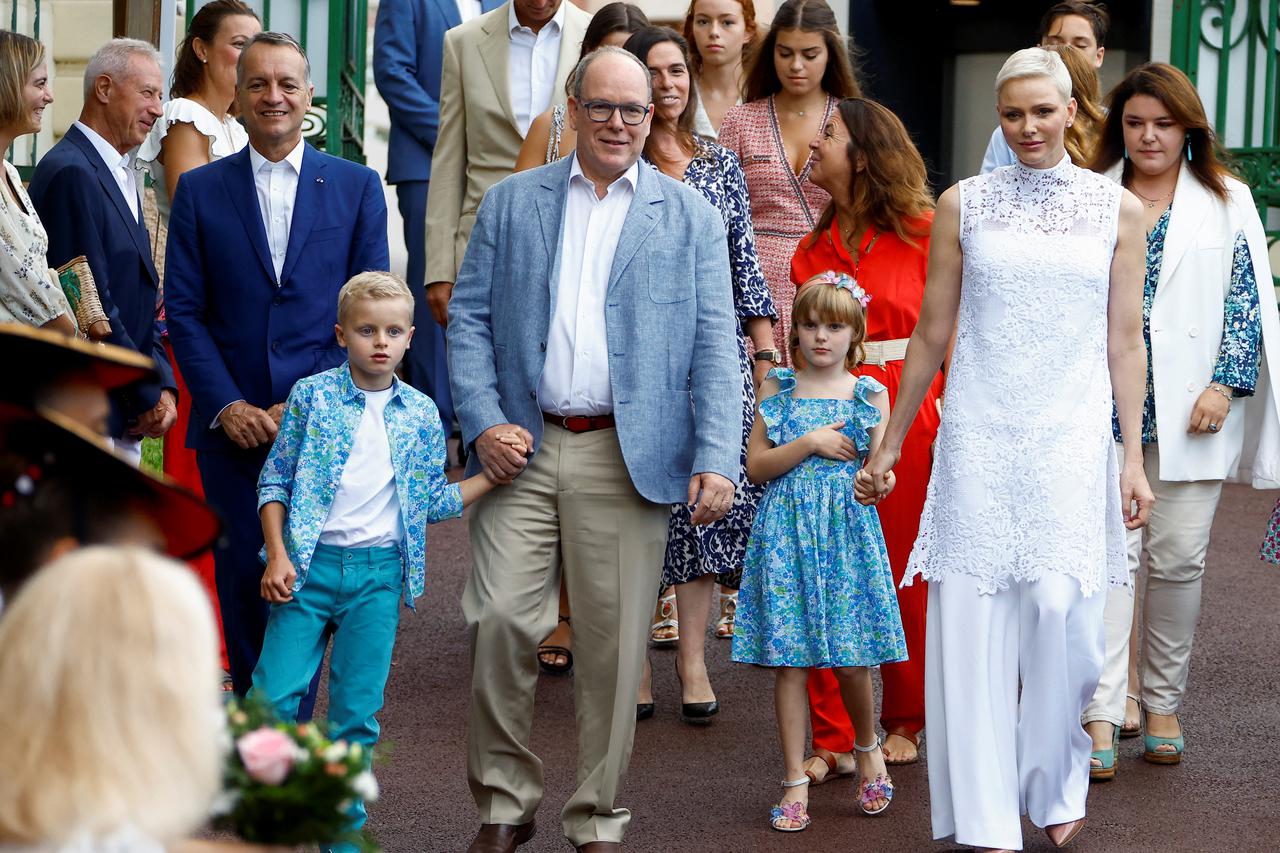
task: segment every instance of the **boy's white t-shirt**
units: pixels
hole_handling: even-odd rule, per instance
[[[381,391],[361,390],[365,397],[364,412],[353,439],[350,455],[343,470],[330,512],[319,537],[319,543],[336,547],[367,548],[398,544],[403,541],[404,531],[401,510],[396,490],[394,472],[384,419],[384,410],[391,396],[392,387]]]

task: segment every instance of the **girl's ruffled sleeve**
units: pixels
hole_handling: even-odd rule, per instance
[[[796,385],[794,371],[790,368],[779,367],[771,369],[766,378],[776,380],[779,385],[777,392],[770,396],[761,400],[759,404],[760,415],[767,429],[767,437],[775,446],[781,443],[781,426],[786,417],[787,403]]]
[[[872,395],[886,390],[884,385],[870,377],[859,377],[855,386],[854,397],[850,402],[851,416],[847,419],[844,431],[854,442],[859,454],[866,455],[870,446],[869,430],[881,422],[881,412],[868,398]]]

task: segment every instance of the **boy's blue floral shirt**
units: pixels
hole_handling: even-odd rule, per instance
[[[347,363],[298,381],[290,392],[280,428],[258,481],[258,507],[276,500],[286,506],[284,541],[297,575],[293,590],[298,592],[306,582],[311,558],[331,509],[364,410],[365,394],[354,385]],[[460,486],[448,482],[445,473],[446,451],[440,416],[432,399],[395,378],[384,416],[405,536],[400,548],[405,567],[405,602],[410,608],[424,589],[427,525],[463,514]],[[265,546],[260,556],[266,562]]]

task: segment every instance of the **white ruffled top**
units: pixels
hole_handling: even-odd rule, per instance
[[[221,122],[205,106],[186,98],[175,98],[165,104],[162,117],[155,122],[150,133],[138,149],[136,156],[138,168],[149,171],[157,188],[156,197],[158,210],[163,221],[167,223],[170,211],[169,199],[165,190],[164,166],[159,160],[162,142],[171,127],[178,123],[189,123],[210,140],[211,161],[236,153],[248,144],[247,133],[238,121],[229,115]]]

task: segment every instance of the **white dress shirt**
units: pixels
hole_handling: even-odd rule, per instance
[[[306,141],[301,141],[281,162],[273,163],[261,155],[250,144],[249,154],[260,214],[263,222],[276,279],[279,283],[287,252],[291,224]]]
[[[264,157],[250,144],[248,148],[251,170],[253,175],[258,205],[277,282],[279,284],[287,253],[290,230],[306,141],[301,141],[281,162],[273,163]],[[210,423],[210,430],[221,427],[221,415],[238,400],[227,404]]]
[[[352,442],[349,457],[343,469],[330,511],[319,537],[319,543],[344,548],[369,548],[396,544],[402,541],[404,532],[401,510],[396,489],[395,474],[385,424],[385,409],[392,395],[393,387],[378,391],[360,389],[365,399],[364,410]]]
[[[479,15],[483,14],[481,0],[456,0],[456,4],[460,17],[460,23],[466,23]]]
[[[116,148],[90,127],[77,120],[73,123],[88,139],[111,172],[136,222],[139,216],[139,199],[134,170],[131,166],[129,154],[121,155]]]
[[[563,27],[566,11],[563,1],[554,17],[537,32],[520,24],[516,15],[514,2],[509,7],[510,50],[509,55],[509,91],[513,111],[521,136],[526,135],[533,118],[545,111],[551,102],[558,63]]]
[[[616,248],[634,196],[639,164],[635,164],[610,185],[604,199],[597,198],[595,188],[582,172],[575,153],[570,174],[563,221],[559,274],[554,311],[549,328],[545,364],[539,381],[538,396],[542,411],[564,416],[610,414],[613,410],[605,320],[605,300]]]

